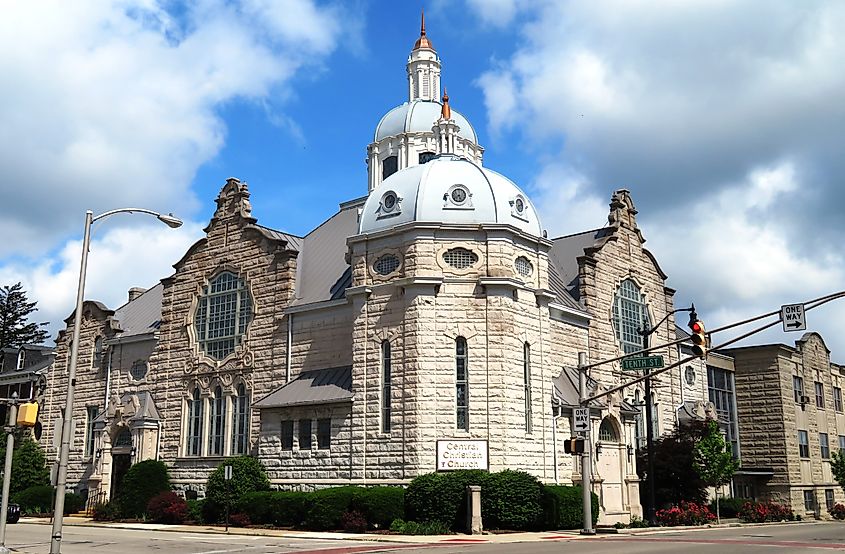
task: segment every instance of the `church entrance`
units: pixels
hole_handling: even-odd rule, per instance
[[[613,519],[613,515],[624,513],[623,479],[622,454],[626,449],[620,442],[619,434],[613,421],[609,418],[605,418],[601,424],[599,432],[599,443],[601,450],[597,457],[597,472],[602,481],[602,492],[601,503],[609,519]]]
[[[113,500],[117,495],[121,487],[123,479],[131,466],[131,455],[127,453],[125,454],[113,454],[112,459],[111,492],[111,499]]]

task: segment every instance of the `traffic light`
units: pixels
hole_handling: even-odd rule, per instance
[[[693,343],[692,352],[696,355],[703,359],[706,357],[707,351],[707,338],[706,338],[704,325],[702,321],[696,319],[690,321],[689,326],[692,332],[691,339]]]
[[[23,427],[32,427],[36,424],[38,412],[38,404],[35,402],[28,402],[20,405],[18,412],[16,424]]]
[[[564,443],[564,450],[566,454],[576,455],[583,454],[585,445],[583,437],[572,437],[565,440]]]

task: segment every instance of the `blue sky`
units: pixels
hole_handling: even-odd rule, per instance
[[[418,34],[420,9],[425,7],[428,33],[443,61],[443,80],[454,106],[474,124],[485,150],[485,165],[510,177],[533,198],[552,237],[604,225],[612,190],[630,188],[647,242],[677,292],[678,307],[694,301],[710,327],[845,288],[843,205],[845,165],[845,73],[840,70],[845,54],[845,4],[834,1],[689,1],[609,0],[598,2],[467,0],[418,2],[281,0],[199,1],[188,5],[158,0],[82,1],[49,3],[11,2],[0,21],[0,68],[7,84],[0,93],[0,162],[5,171],[0,209],[0,284],[22,281],[54,332],[73,307],[84,211],[136,205],[179,215],[187,224],[175,233],[144,216],[117,216],[94,229],[87,295],[115,308],[124,302],[128,287],[153,285],[200,235],[214,208],[214,198],[228,176],[249,182],[255,214],[263,224],[297,234],[306,233],[335,211],[340,202],[366,194],[366,149],[380,116],[406,99],[405,60]],[[836,361],[845,361],[845,340],[835,332],[845,306],[843,300],[807,314],[811,328],[822,331]],[[789,343],[800,337],[772,331],[757,340]]]

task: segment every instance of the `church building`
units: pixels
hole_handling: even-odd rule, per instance
[[[175,487],[187,495],[201,495],[209,473],[231,456],[249,454],[261,459],[275,488],[308,489],[339,485],[408,484],[416,475],[465,467],[525,470],[547,483],[580,484],[580,460],[563,453],[563,439],[570,436],[572,410],[578,403],[576,366],[581,351],[593,362],[641,350],[640,329],[659,323],[651,344],[676,341],[673,294],[655,256],[645,248],[632,195],[624,188],[611,193],[607,225],[570,236],[549,239],[532,199],[514,182],[485,165],[484,150],[471,123],[452,106],[441,84],[441,59],[423,25],[406,63],[408,99],[382,116],[366,149],[369,170],[361,178],[362,197],[343,203],[332,217],[301,237],[260,225],[261,198],[252,199],[246,183],[232,177],[222,186],[204,236],[173,264],[174,271],[149,290],[130,288],[127,303],[114,310],[92,300],[84,302],[74,412],[79,427],[71,451],[67,483],[90,498],[110,499],[131,464],[152,458],[167,462]],[[605,396],[592,407],[593,488],[601,500],[600,523],[626,522],[642,513],[634,455],[645,435],[642,386]],[[707,399],[706,366],[698,362],[661,375],[654,388],[654,423],[656,436],[673,428],[681,406]],[[56,359],[49,376],[44,422],[58,417],[66,390],[72,314],[57,340]],[[590,389],[599,392],[630,378],[616,362],[591,369]],[[675,345],[657,350],[668,364],[679,360],[682,352]],[[41,443],[53,449],[48,428]]]

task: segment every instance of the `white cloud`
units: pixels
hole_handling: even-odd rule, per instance
[[[175,16],[173,3],[153,0],[82,1],[35,3],[20,2],[6,5],[0,23],[0,70],[6,83],[0,96],[0,166],[4,167],[3,201],[0,205],[0,232],[6,238],[0,246],[0,258],[13,254],[39,255],[75,229],[86,208],[97,212],[117,206],[138,205],[190,217],[199,205],[189,186],[198,167],[215,156],[225,141],[226,128],[216,111],[225,103],[239,98],[264,104],[285,96],[287,83],[303,65],[318,63],[336,47],[343,18],[352,17],[336,8],[318,8],[311,0],[251,1],[239,5],[212,0],[194,3]],[[283,113],[273,115],[295,133],[297,124]]]
[[[488,121],[493,133],[537,156],[536,201],[548,224],[604,206],[611,189],[623,186],[632,191],[649,245],[678,291],[679,302],[693,298],[719,317],[746,317],[841,288],[845,275],[841,245],[845,240],[845,227],[839,225],[845,194],[841,181],[845,166],[840,146],[845,142],[845,72],[836,70],[845,56],[845,3],[770,1],[762,11],[758,3],[697,0],[678,2],[611,0],[602,3],[545,1],[522,4],[514,33],[517,41],[509,57],[497,58],[477,80],[485,99]],[[811,327],[824,330],[835,358],[845,361],[845,340],[837,337],[831,308],[810,313]],[[794,337],[767,334],[764,339],[790,342]],[[467,1],[469,8],[482,11],[481,3]]]
[[[469,5],[476,13],[484,24],[496,27],[503,27],[511,23],[518,11],[518,4],[517,0],[466,0]]]

